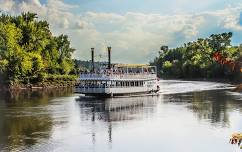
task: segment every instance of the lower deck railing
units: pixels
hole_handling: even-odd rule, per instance
[[[113,79],[150,79],[158,77],[155,75],[157,74],[147,74],[141,73],[143,74],[109,74],[111,75],[107,74],[80,74],[80,79],[102,79],[106,80]]]

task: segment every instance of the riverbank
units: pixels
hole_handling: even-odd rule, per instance
[[[0,86],[0,90],[11,90],[9,91],[16,90],[42,90],[47,89],[64,88],[69,88],[74,87],[77,82],[77,80],[73,81],[56,81],[42,82],[34,84],[25,84],[17,83],[13,83],[9,85],[2,85]]]
[[[5,81],[2,80],[0,84],[0,90],[39,90],[43,89],[62,88],[67,88],[74,87],[76,83],[77,85],[78,80],[78,76],[76,75],[46,75],[41,81],[34,79],[25,80],[25,79],[18,80],[12,81],[5,80]]]

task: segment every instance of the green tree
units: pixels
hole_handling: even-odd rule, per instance
[[[190,42],[186,43],[182,46],[175,48],[169,49],[165,51],[159,51],[159,56],[155,58],[151,65],[157,65],[158,69],[160,72],[160,76],[166,76],[182,78],[225,78],[232,78],[236,76],[240,73],[241,64],[236,64],[235,69],[231,68],[231,65],[227,64],[221,64],[214,59],[214,53],[219,52],[222,56],[222,58],[230,63],[237,63],[241,60],[242,54],[242,46],[231,46],[232,32],[217,34],[213,34],[208,38],[200,38],[195,41]],[[242,78],[238,77],[237,79],[242,79]],[[164,49],[162,46],[162,50]]]
[[[20,81],[25,83],[30,81],[35,82],[42,81],[43,75],[56,74],[54,75],[63,74],[68,74],[73,71],[74,65],[72,55],[75,50],[71,46],[70,42],[67,35],[53,36],[49,28],[49,24],[45,21],[38,20],[37,15],[38,14],[26,12],[18,16],[11,16],[3,14],[0,17],[0,78],[10,82]]]

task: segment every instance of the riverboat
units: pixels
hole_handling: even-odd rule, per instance
[[[94,67],[94,48],[91,49],[92,55],[92,70],[89,72],[84,72],[80,73],[79,81],[75,88],[76,93],[84,94],[86,96],[96,96],[111,97],[116,96],[148,94],[152,94],[156,93],[160,90],[159,81],[157,77],[157,70],[156,66],[151,66],[144,64],[111,64],[111,47],[108,47],[108,62],[107,66],[98,67]]]

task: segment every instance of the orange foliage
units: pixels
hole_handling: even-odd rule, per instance
[[[213,59],[219,63],[220,64],[224,65],[225,64],[229,66],[232,71],[234,71],[236,64],[236,62],[232,60],[226,59],[225,56],[224,58],[220,52],[215,52],[213,55]]]

